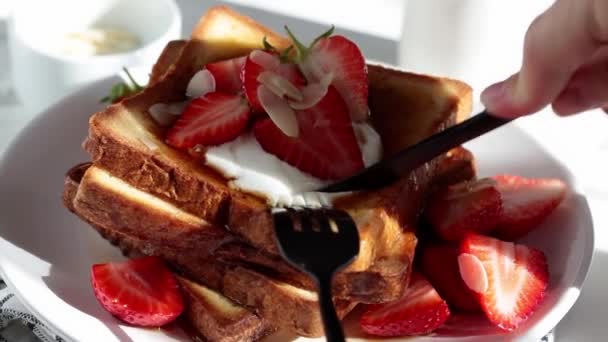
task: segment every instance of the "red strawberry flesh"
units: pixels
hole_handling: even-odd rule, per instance
[[[517,328],[533,314],[544,298],[549,278],[549,273],[545,255],[539,250],[522,245],[503,241],[494,238],[472,234],[461,243],[460,252],[470,254],[478,258],[486,271],[488,286],[486,291],[478,295],[483,311],[491,322],[497,326],[507,331],[511,331]],[[471,277],[463,273],[463,277]],[[461,268],[461,272],[468,271]]]
[[[207,69],[214,77],[217,91],[230,94],[238,94],[242,92],[242,85],[241,74],[245,63],[246,57],[244,56],[205,65]]]
[[[288,137],[268,118],[257,122],[254,128],[254,135],[264,150],[302,171],[321,179],[340,179],[351,175],[363,168],[363,159],[346,106],[339,94],[334,88],[330,86],[326,95],[314,106],[309,109],[296,111],[299,130],[298,138]]]
[[[469,233],[487,233],[494,229],[499,222],[502,214],[502,204],[500,194],[496,187],[496,181],[488,178],[452,185],[434,194],[430,199],[424,214],[440,238],[446,241],[459,241]]]
[[[368,98],[369,86],[367,68],[364,57],[359,48],[354,42],[340,35],[337,35],[321,39],[312,47],[310,53],[302,63],[303,70],[308,69],[313,73],[318,74],[312,77],[319,78],[328,73],[333,73],[332,85],[337,89],[345,101],[352,119],[357,122],[366,120],[369,116]]]
[[[91,278],[94,293],[102,307],[118,318],[128,323],[139,326],[156,327],[164,325],[173,321],[180,315],[184,308],[184,302],[176,279],[160,258],[156,257],[146,257],[118,263],[97,264],[92,267]]]
[[[297,87],[304,87],[305,81],[299,70],[295,64],[287,63],[281,63],[278,55],[267,52],[262,52],[270,55],[277,60],[278,63],[268,63],[265,65],[261,65],[255,62],[252,57],[253,51],[246,59],[243,70],[242,77],[243,89],[249,103],[254,112],[263,114],[264,110],[257,96],[257,90],[260,84],[258,78],[263,71],[273,72],[284,78]]]
[[[497,181],[497,188],[500,193],[503,203],[504,213],[494,234],[501,239],[511,241],[521,238],[540,225],[559,205],[563,200],[565,196],[567,187],[565,183],[559,179],[543,178],[526,178],[518,176],[508,175],[500,175],[493,178]]]
[[[367,333],[372,335],[388,337],[422,335],[430,333],[444,324],[450,315],[450,312],[447,304],[438,294],[427,280],[421,275],[414,273],[409,286],[406,290],[403,297],[397,301],[384,304],[372,305],[369,308],[362,316],[360,320],[360,327]]]
[[[476,296],[466,285],[460,275],[458,261],[458,248],[446,243],[435,243],[424,246],[421,252],[420,259],[421,261],[420,266],[422,272],[439,294],[449,305],[451,309],[470,312],[480,311],[480,306]]]
[[[218,92],[214,92],[193,100],[188,106],[167,134],[167,140],[168,144],[177,148],[191,148],[197,145],[202,145],[206,146],[217,145],[228,142],[238,137],[246,130],[250,115],[250,109],[246,101],[242,96],[225,94]]]

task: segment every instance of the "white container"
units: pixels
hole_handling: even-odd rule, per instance
[[[511,1],[499,0],[409,0],[405,8],[402,36],[399,48],[399,65],[411,71],[450,77],[464,81],[474,88],[474,97],[476,101],[481,91],[487,86],[509,76],[518,70],[521,64],[525,34],[532,21],[552,4],[554,0],[536,0],[532,1],[518,0]]]
[[[97,0],[91,1],[69,0],[40,1],[30,0],[23,0],[15,3],[9,22],[9,48],[13,85],[19,99],[28,109],[40,110],[59,100],[68,93],[90,82],[119,72],[121,68],[139,65],[152,65],[168,41],[181,37],[181,14],[174,0]],[[131,33],[138,37],[140,43],[138,47],[125,52],[100,55],[83,56],[66,54],[60,47],[67,34],[100,27],[105,28],[117,28]],[[107,94],[99,94],[100,98]]]

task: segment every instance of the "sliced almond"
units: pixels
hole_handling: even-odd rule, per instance
[[[299,133],[299,129],[295,111],[291,108],[285,100],[277,95],[264,85],[260,85],[257,90],[257,95],[262,106],[271,119],[284,134],[291,137],[297,137]]]
[[[192,78],[189,83],[187,87],[186,94],[189,97],[196,98],[200,97],[204,95],[215,91],[216,85],[214,77],[212,73],[209,70],[205,69],[197,72]]]
[[[303,95],[301,91],[294,85],[288,80],[282,76],[274,72],[270,71],[264,71],[258,75],[257,81],[264,85],[275,94],[280,97],[286,96],[297,101],[303,101]]]
[[[176,116],[168,112],[168,105],[163,103],[159,103],[151,106],[148,111],[153,119],[160,125],[164,127],[171,125],[176,118]]]
[[[250,53],[249,57],[253,62],[261,66],[267,70],[274,70],[279,67],[280,63],[280,59],[275,56],[262,50],[254,50]]]
[[[474,292],[482,294],[486,292],[488,288],[488,279],[486,271],[481,262],[476,256],[468,253],[463,253],[458,256],[458,263],[461,276],[467,286]]]
[[[182,114],[191,101],[190,100],[186,100],[186,101],[172,103],[167,106],[167,112],[174,115],[178,115],[178,116]]]
[[[307,59],[307,60],[299,64],[300,68],[306,79],[308,83],[319,83],[323,79],[327,78],[328,73],[325,72],[318,63],[315,63],[314,59]],[[333,80],[333,74],[332,77]]]
[[[329,72],[327,73],[326,73],[320,78],[319,83],[324,86],[327,87],[333,82],[334,76],[333,72]]]
[[[301,92],[304,98],[300,101],[294,101],[292,100],[288,101],[289,105],[294,109],[299,110],[303,110],[308,109],[314,106],[326,95],[329,87],[320,83],[313,83],[308,85],[301,89]]]

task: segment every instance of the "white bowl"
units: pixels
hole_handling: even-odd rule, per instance
[[[19,299],[42,321],[59,334],[71,340],[82,341],[185,341],[184,336],[160,329],[140,329],[123,324],[101,309],[92,293],[88,276],[91,264],[118,257],[117,250],[104,241],[84,222],[67,211],[61,203],[64,173],[72,166],[89,158],[79,146],[87,133],[89,114],[102,108],[98,102],[99,95],[119,78],[114,77],[90,85],[66,98],[37,117],[17,138],[0,161],[0,270],[4,279],[14,288]],[[551,276],[547,297],[538,310],[521,328],[510,334],[504,334],[482,321],[474,326],[444,328],[435,336],[384,340],[389,341],[431,342],[452,341],[468,342],[507,341],[537,342],[563,318],[577,299],[591,262],[594,234],[592,217],[583,191],[567,168],[515,125],[508,125],[467,144],[477,157],[480,175],[484,176],[502,173],[512,173],[530,177],[559,177],[568,183],[571,190],[565,201],[538,230],[526,237],[525,243],[543,250],[547,255]],[[285,337],[276,336],[269,341],[286,341]],[[370,341],[364,337],[354,338],[349,341]],[[354,330],[354,335],[362,336]]]
[[[168,41],[180,38],[182,22],[180,11],[174,0],[97,0],[91,1],[69,0],[40,1],[32,0],[23,0],[15,4],[9,23],[9,46],[13,83],[17,94],[22,103],[33,110],[40,110],[57,101],[70,92],[92,81],[116,74],[121,68],[139,65],[149,66],[153,64]],[[138,47],[127,52],[88,56],[75,56],[62,53],[57,47],[63,36],[70,32],[77,32],[91,27],[118,28],[130,32],[139,38],[140,42]]]

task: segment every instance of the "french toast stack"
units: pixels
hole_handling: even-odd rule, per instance
[[[129,257],[153,255],[162,257],[177,274],[187,302],[186,319],[201,336],[210,341],[254,341],[279,329],[303,336],[321,336],[323,332],[314,283],[304,274],[293,268],[280,257],[274,237],[270,208],[265,199],[231,188],[224,177],[187,153],[172,148],[164,142],[165,129],[149,117],[149,107],[159,103],[173,103],[185,100],[187,84],[194,74],[208,63],[246,55],[254,48],[261,48],[264,37],[276,48],[287,48],[289,40],[226,7],[215,7],[202,17],[188,41],[175,41],[168,44],[152,71],[150,84],[141,92],[92,115],[84,147],[91,157],[90,162],[75,166],[67,174],[63,196],[66,207],[85,221]],[[360,253],[354,262],[335,276],[333,290],[338,314],[343,317],[359,304],[383,303],[398,299],[408,284],[417,243],[415,228],[427,197],[436,183],[444,184],[474,177],[473,157],[465,150],[457,149],[418,168],[390,186],[376,191],[352,194],[339,198],[333,205],[347,211],[357,223],[361,240]],[[370,110],[372,123],[382,138],[384,158],[465,118],[471,110],[471,89],[459,81],[413,74],[368,64]]]

